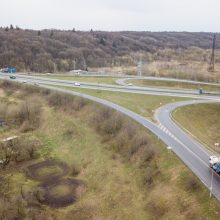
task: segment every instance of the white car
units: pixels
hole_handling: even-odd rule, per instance
[[[23,83],[27,83],[26,79],[25,81],[24,79]]]
[[[76,86],[80,86],[80,83],[79,82],[75,82],[74,85]]]
[[[130,86],[134,85],[131,83],[126,84],[129,86]]]

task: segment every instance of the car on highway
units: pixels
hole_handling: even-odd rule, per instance
[[[79,82],[75,82],[74,85],[76,86],[80,86],[80,83]]]
[[[129,86],[130,86],[134,85],[131,83],[126,84]]]
[[[12,79],[16,79],[16,76],[14,75],[10,75],[9,78]]]
[[[25,80],[23,80],[23,83],[27,83],[27,81]]]

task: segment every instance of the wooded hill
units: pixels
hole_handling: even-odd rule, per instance
[[[101,67],[127,65],[135,65],[141,57],[148,62],[156,60],[166,60],[179,59],[185,60],[189,59],[199,61],[206,61],[209,59],[210,51],[208,51],[212,46],[213,33],[165,32],[110,32],[92,31],[86,32],[71,30],[73,31],[49,30],[43,30],[39,31],[29,30],[23,30],[19,28],[14,28],[11,24],[11,28],[0,28],[0,67],[15,67],[20,71],[50,72],[61,71],[69,71],[73,69],[88,69],[91,67]],[[220,50],[220,34],[217,34],[216,48]]]

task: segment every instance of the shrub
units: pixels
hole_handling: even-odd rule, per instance
[[[73,137],[77,132],[75,129],[76,128],[70,127],[68,127],[63,133],[63,137],[69,139]]]
[[[5,120],[5,118],[7,110],[8,105],[6,103],[2,103],[1,101],[0,108],[0,120]]]
[[[200,185],[196,177],[194,176],[188,176],[185,182],[186,185],[186,189],[191,191],[195,191],[199,189],[200,187]]]
[[[100,107],[96,110],[95,108],[94,110],[95,114],[93,114],[91,122],[94,127],[95,127],[98,132],[101,132],[102,128],[102,123],[108,119],[112,114],[113,112],[110,108],[104,107]]]
[[[154,172],[153,168],[149,167],[147,167],[145,172],[144,179],[145,184],[150,185],[153,183]]]
[[[20,86],[18,83],[12,82],[8,80],[3,80],[1,83],[1,88],[2,88],[6,91],[13,91],[17,90]]]
[[[34,159],[38,157],[37,151],[41,144],[38,140],[29,139],[25,138],[17,138],[13,140],[5,143],[1,143],[0,146],[0,159],[3,160],[3,168],[7,166],[9,163],[14,162],[20,162],[29,160]]]
[[[79,97],[75,97],[72,103],[72,105],[70,105],[72,109],[75,109],[73,110],[78,111],[82,109],[87,103],[87,101],[83,98]]]
[[[148,162],[150,161],[155,157],[156,153],[155,147],[154,149],[151,145],[145,145],[142,152],[141,158],[143,162]]]
[[[87,103],[86,100],[80,97],[76,97],[69,94],[54,92],[52,92],[48,97],[48,101],[49,105],[58,108],[62,108],[64,110],[73,110],[78,111],[82,109],[86,104]]]
[[[51,94],[48,98],[48,102],[50,106],[59,107],[59,108],[67,106],[69,103],[73,101],[73,96],[68,95],[61,93],[53,92],[55,93],[51,93]]]
[[[169,209],[169,205],[166,203],[168,203],[164,197],[165,196],[161,195],[160,198],[155,197],[151,198],[151,200],[147,203],[147,207],[146,207],[149,212],[150,210],[150,212],[154,219],[163,219],[163,216],[167,213]]]
[[[39,127],[40,123],[41,115],[42,110],[40,101],[39,101],[35,98],[34,102],[33,99],[29,99],[23,102],[16,105],[14,104],[9,105],[8,108],[5,118],[6,119],[6,123],[10,126],[19,126],[21,127],[21,131],[25,132],[28,131],[33,130]]]
[[[136,154],[141,151],[139,155],[139,160],[143,163],[149,162],[156,154],[155,150],[150,145],[148,142],[148,137],[145,132],[139,131],[139,127],[123,116],[121,114],[106,107],[101,107],[93,116],[91,121],[96,130],[100,133],[105,141],[111,141],[112,148],[117,152],[121,154],[125,159],[129,160]]]
[[[74,166],[73,165],[71,174],[74,176],[75,176],[79,175],[80,171],[78,167]]]
[[[39,87],[38,87],[31,85],[26,85],[22,87],[23,89],[28,95],[33,94],[40,93],[41,90],[43,90]]]
[[[123,121],[120,115],[119,114],[114,112],[114,114],[113,112],[111,116],[110,114],[110,117],[103,121],[102,122],[100,128],[100,132],[101,132],[108,135],[113,136],[114,136],[118,133],[122,126]]]

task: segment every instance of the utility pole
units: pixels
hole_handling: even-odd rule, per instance
[[[137,70],[138,68],[138,76],[140,76],[141,78],[142,74],[142,59],[141,57],[138,63]]]
[[[214,34],[213,41],[212,51],[210,63],[208,70],[210,72],[214,72],[215,68],[215,50],[216,38],[216,34]]]

